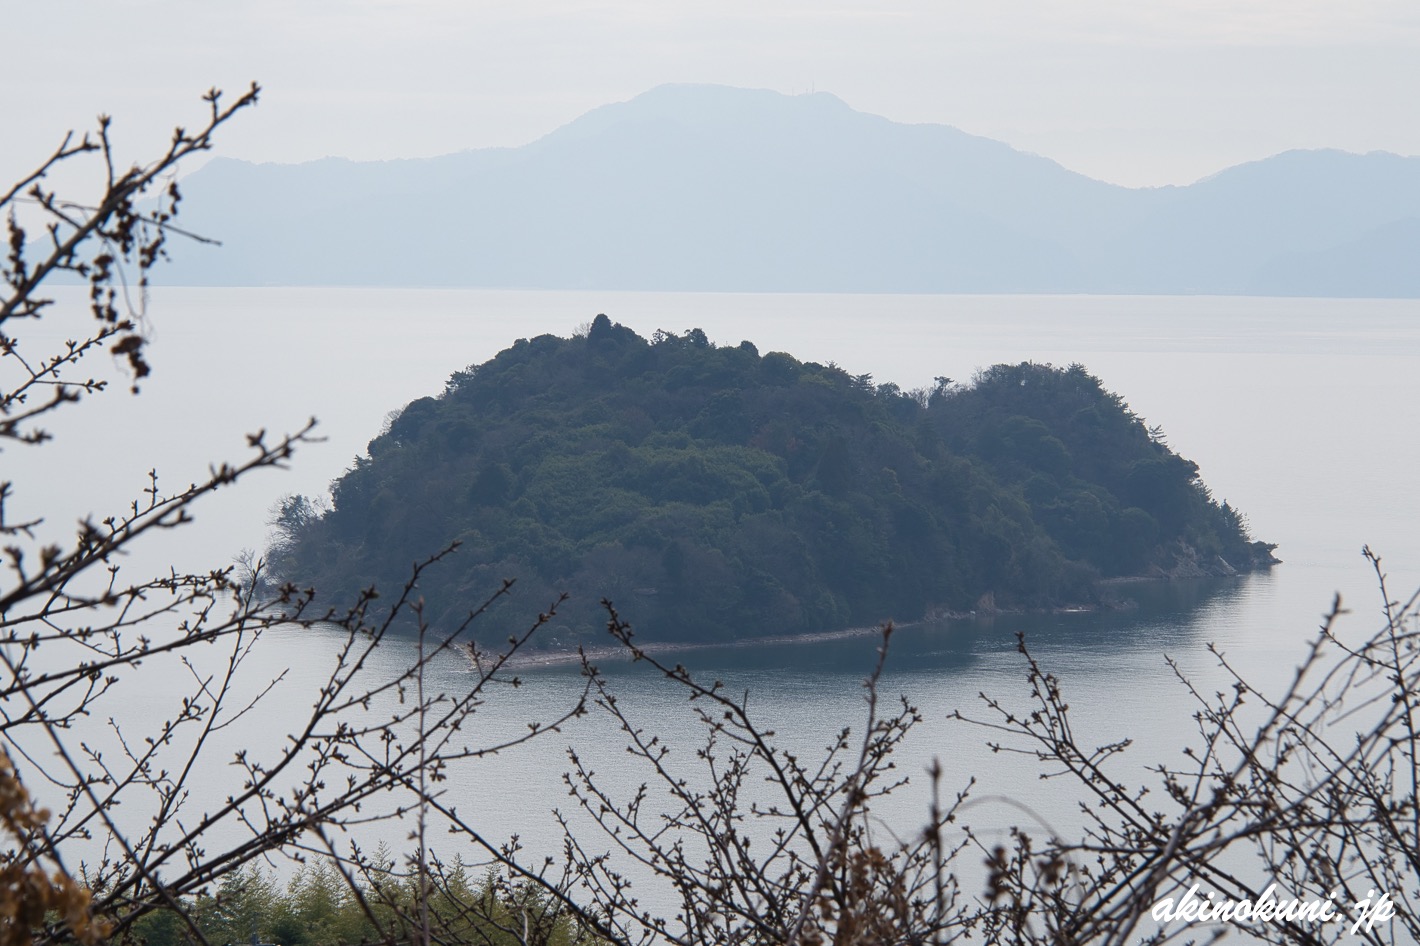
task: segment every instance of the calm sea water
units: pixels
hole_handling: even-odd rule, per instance
[[[438,393],[451,371],[486,360],[519,337],[570,333],[601,311],[642,333],[702,327],[717,344],[753,343],[915,388],[942,374],[962,380],[988,364],[1028,360],[1085,365],[1200,468],[1214,494],[1246,512],[1256,537],[1278,543],[1283,564],[1271,572],[1232,580],[1131,588],[1137,607],[1109,613],[1015,616],[904,629],[895,641],[882,690],[907,695],[926,718],[902,755],[901,770],[917,780],[931,758],[943,760],[949,790],[980,779],[975,817],[992,832],[1022,819],[1067,824],[1074,801],[1038,781],[1031,764],[987,752],[984,733],[946,719],[956,709],[982,716],[979,692],[1024,702],[1024,669],[1014,647],[1017,630],[1063,680],[1085,742],[1137,739],[1123,765],[1141,768],[1176,752],[1192,728],[1191,704],[1164,661],[1166,653],[1200,682],[1221,679],[1206,646],[1215,643],[1248,676],[1273,686],[1283,683],[1336,592],[1344,595],[1356,634],[1374,627],[1381,600],[1359,550],[1366,543],[1383,555],[1397,593],[1420,582],[1420,496],[1415,488],[1420,446],[1413,423],[1420,400],[1420,301],[1247,298],[866,296],[294,289],[188,289],[157,291],[150,303],[153,375],[137,398],[112,390],[52,425],[59,441],[40,452],[6,452],[6,475],[18,482],[11,515],[42,511],[58,537],[79,517],[122,507],[140,490],[151,467],[172,487],[196,479],[216,460],[240,457],[245,432],[291,430],[314,414],[327,441],[301,451],[289,472],[272,473],[212,497],[194,527],[156,541],[124,566],[135,570],[226,563],[238,549],[261,547],[268,508],[285,493],[320,494],[379,430],[388,412],[419,396]],[[683,661],[748,693],[759,717],[788,740],[810,749],[863,718],[861,679],[874,657],[871,639],[695,653]],[[626,765],[614,726],[593,718],[567,732],[457,773],[449,788],[496,835],[519,832],[533,848],[555,849],[549,810],[569,803],[559,779],[569,742],[602,757],[602,771],[629,787],[647,776]],[[239,738],[276,738],[284,720],[295,718],[333,645],[318,637],[272,634],[255,657],[270,674],[290,669],[259,726]],[[567,704],[581,683],[573,670],[551,669],[527,673],[528,684],[486,707],[487,733],[507,732]],[[682,697],[626,665],[607,663],[634,713],[681,747],[700,739]],[[118,714],[160,719],[180,697],[157,672],[124,692]],[[885,830],[910,831],[925,802],[919,784],[879,810]],[[452,660],[438,670],[436,684],[456,692],[467,685],[466,669]],[[408,828],[395,825],[379,836],[402,850]],[[1028,818],[991,795],[1021,799],[1036,813]],[[54,339],[77,332],[56,318],[43,329]],[[219,766],[209,776],[215,793],[225,776]],[[388,667],[408,657],[391,647]]]

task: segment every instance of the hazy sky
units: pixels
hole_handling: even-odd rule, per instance
[[[830,91],[854,107],[900,121],[946,123],[1050,157],[1091,176],[1131,185],[1186,183],[1233,164],[1289,149],[1324,147],[1420,154],[1416,94],[1420,89],[1420,4],[1407,0],[838,0],[620,0],[254,0],[225,4],[185,0],[7,0],[0,73],[4,130],[0,167],[6,181],[56,143],[63,129],[88,126],[100,110],[115,115],[120,143],[130,157],[147,154],[179,123],[199,120],[198,95],[211,85],[238,90],[255,78],[265,87],[262,104],[220,138],[220,153],[257,160],[296,161],[331,155],[365,158],[416,156],[530,141],[597,105],[628,98],[665,82],[705,82],[797,92]]]

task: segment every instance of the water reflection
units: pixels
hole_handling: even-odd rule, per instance
[[[1152,659],[1165,650],[1190,647],[1214,636],[1218,616],[1230,614],[1244,596],[1255,592],[1251,579],[1267,582],[1269,574],[1241,578],[1129,583],[1112,588],[1118,607],[1090,611],[984,614],[971,617],[918,622],[897,627],[892,637],[886,669],[891,676],[966,672],[999,655],[1016,653],[1017,634],[1024,634],[1033,651],[1065,660],[1065,666],[1093,667],[1100,661]],[[859,678],[873,666],[882,636],[871,632],[856,636],[825,640],[757,642],[742,646],[705,648],[666,656],[666,661],[704,672],[786,683],[785,674]],[[598,667],[611,676],[637,672],[629,657],[599,658]],[[538,673],[572,673],[565,667],[528,671]]]
[[[926,802],[920,778],[934,760],[942,761],[951,792],[978,777],[986,794],[1010,796],[1068,825],[1071,807],[1039,781],[1033,759],[1005,758],[985,747],[987,732],[951,719],[958,711],[981,719],[984,694],[1016,706],[1026,702],[1025,664],[1016,647],[1020,632],[1044,667],[1061,676],[1083,738],[1094,744],[1133,737],[1142,750],[1131,757],[1131,772],[1138,775],[1163,752],[1177,751],[1194,706],[1163,656],[1170,653],[1202,683],[1215,679],[1220,669],[1202,646],[1214,636],[1214,620],[1266,585],[1267,575],[1258,578],[1131,584],[1126,590],[1134,604],[1126,609],[1079,613],[994,615],[968,620],[925,622],[895,631],[879,689],[885,707],[902,698],[918,708],[924,720],[903,748],[897,767],[914,783],[879,809],[885,825],[909,833],[922,821]],[[730,693],[744,696],[755,719],[793,752],[820,754],[844,728],[861,734],[867,711],[861,684],[876,662],[880,638],[872,635],[836,640],[707,649],[669,656],[668,664],[682,663],[704,683],[721,681]],[[606,716],[594,714],[557,736],[468,774],[467,790],[531,843],[557,846],[547,813],[567,803],[559,776],[566,768],[565,750],[572,745],[613,784],[632,788],[652,776],[627,760],[624,737]],[[624,659],[603,659],[597,664],[628,715],[687,757],[706,737],[684,689],[660,679],[651,667]],[[488,717],[497,732],[575,700],[584,681],[578,668],[564,666],[521,671],[523,686],[503,696]],[[1003,833],[1018,815],[1004,808],[978,811],[977,827],[987,837]],[[437,685],[457,688],[466,670],[448,666]]]
[[[1115,769],[1122,781],[1143,785],[1150,780],[1145,767],[1178,752],[1191,727],[1193,705],[1161,656],[1170,652],[1205,683],[1218,670],[1202,645],[1217,636],[1219,623],[1250,614],[1271,598],[1272,577],[1129,585],[1132,608],[1085,613],[998,615],[904,627],[895,634],[880,691],[886,705],[903,696],[924,718],[893,761],[909,784],[874,807],[875,823],[884,836],[909,837],[927,817],[926,769],[940,759],[949,795],[976,781],[966,819],[987,844],[1019,824],[1037,833],[1070,833],[1078,827],[1078,792],[1072,784],[1042,781],[1035,758],[991,751],[992,733],[951,719],[956,711],[989,720],[981,692],[1016,708],[1029,703],[1022,657],[1016,652],[1016,633],[1024,633],[1038,659],[1062,678],[1082,744],[1093,746],[1125,738],[1137,740]],[[568,751],[574,747],[613,797],[624,800],[649,781],[649,807],[666,803],[653,772],[625,752],[627,738],[610,715],[598,710],[556,732],[492,757],[468,760],[448,769],[445,798],[497,843],[517,834],[530,858],[559,855],[563,838],[551,812],[566,812],[583,841],[594,850],[609,846],[587,819],[571,812],[562,773],[569,769]],[[675,656],[704,680],[721,679],[732,693],[746,694],[752,715],[783,747],[817,759],[842,728],[861,735],[867,712],[861,682],[875,660],[876,637],[859,637],[803,644],[710,649]],[[247,667],[253,681],[279,680],[260,710],[225,732],[222,750],[203,760],[201,803],[222,797],[233,774],[229,764],[239,747],[262,755],[307,717],[312,696],[327,677],[346,637],[317,630],[278,629],[264,634]],[[646,665],[605,659],[600,666],[632,722],[672,747],[668,768],[702,786],[708,779],[696,752],[707,736],[684,689],[661,680]],[[554,718],[580,698],[585,681],[578,667],[521,670],[521,685],[495,688],[463,737],[471,745],[491,745]],[[166,718],[192,676],[155,674],[127,690],[116,715],[141,723]],[[396,819],[366,823],[335,842],[408,851],[410,822]],[[396,677],[413,660],[413,641],[389,640],[372,654],[365,671],[372,683]],[[453,653],[431,666],[426,685],[455,696],[467,692],[474,679],[465,661]],[[436,853],[477,862],[482,853],[465,838],[440,837]],[[673,910],[668,893],[647,876],[637,886],[642,902]],[[399,707],[393,690],[360,711],[384,720]],[[369,814],[398,807],[400,798],[376,799]],[[744,801],[753,801],[769,787],[747,786]]]

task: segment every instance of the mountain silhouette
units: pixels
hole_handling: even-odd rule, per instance
[[[670,85],[592,111],[524,147],[474,150],[427,159],[363,162],[332,158],[290,166],[217,159],[183,180],[185,226],[223,241],[224,247],[174,246],[174,265],[160,275],[169,284],[453,286],[516,288],[753,291],[1184,293],[1373,296],[1420,294],[1412,261],[1420,240],[1420,157],[1299,150],[1228,169],[1186,187],[1131,189],[1090,179],[1045,158],[944,125],[899,123],[857,111],[826,92],[797,96],[716,86]]]

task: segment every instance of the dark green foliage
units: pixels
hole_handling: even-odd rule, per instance
[[[1092,601],[1096,578],[1175,570],[1182,558],[1204,570],[1250,569],[1271,562],[1269,546],[1251,542],[1237,513],[1212,501],[1193,464],[1176,456],[1086,370],[1027,364],[991,367],[965,388],[944,377],[929,391],[903,393],[897,386],[752,346],[716,347],[700,331],[655,333],[649,341],[599,315],[585,337],[521,339],[488,363],[455,374],[440,397],[413,401],[333,488],[334,508],[317,516],[299,502],[282,509],[280,569],[288,579],[338,593],[373,584],[398,587],[418,555],[457,539],[465,545],[456,565],[421,579],[430,606],[457,609],[506,576],[536,603],[568,589],[575,605],[562,611],[557,643],[568,647],[601,624],[595,604],[603,596],[624,602],[651,637],[717,639],[913,618],[931,610],[1045,606]]]
[[[329,861],[313,860],[284,883],[254,867],[230,874],[215,891],[179,901],[184,916],[168,907],[148,914],[135,923],[126,940],[153,946],[185,946],[199,942],[191,933],[194,925],[208,944],[238,946],[254,941],[290,946],[354,946],[361,943],[421,943],[426,920],[432,942],[511,946],[522,941],[561,946],[594,941],[544,893],[498,885],[492,876],[478,882],[460,865],[439,872],[422,899],[415,877],[373,872],[353,887]],[[510,931],[528,932],[526,940]]]
[[[1107,576],[1147,573],[1149,567],[1174,568],[1180,554],[1210,570],[1248,570],[1272,563],[1272,546],[1249,539],[1243,519],[1227,504],[1219,506],[1198,477],[1198,466],[1169,450],[1157,428],[1149,430],[1118,395],[1108,392],[1080,364],[1061,371],[1044,364],[997,365],[981,373],[971,387],[933,401],[932,419],[945,441],[956,451],[981,457],[1004,485],[1018,487],[1036,519],[1067,556],[1091,564]]]

